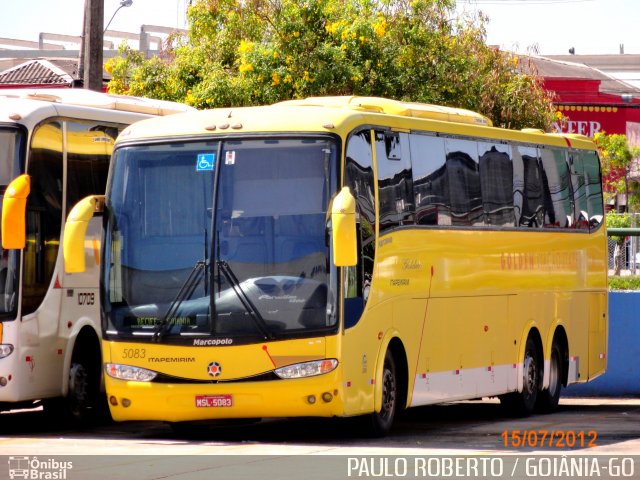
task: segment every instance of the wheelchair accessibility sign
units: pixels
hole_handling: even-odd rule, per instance
[[[197,159],[196,171],[213,171],[215,162],[215,153],[201,153],[203,154],[198,154]]]

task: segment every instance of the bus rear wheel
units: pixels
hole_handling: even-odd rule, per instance
[[[507,408],[510,413],[519,416],[529,416],[534,410],[538,397],[539,388],[541,377],[541,365],[539,352],[535,342],[532,337],[528,337],[526,342],[523,363],[523,388],[521,392],[514,392],[500,396],[501,403]]]
[[[549,379],[549,387],[538,392],[537,407],[541,412],[548,413],[555,411],[558,407],[563,377],[563,354],[561,348],[558,343],[554,340],[551,349]]]
[[[372,436],[381,437],[386,435],[391,429],[396,413],[398,401],[398,385],[395,362],[393,355],[390,350],[387,350],[384,361],[382,376],[382,391],[381,408],[379,412],[373,412],[368,416],[369,424],[369,431]]]

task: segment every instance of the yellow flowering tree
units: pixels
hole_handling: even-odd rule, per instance
[[[489,116],[495,124],[516,128],[526,127],[549,128],[554,118],[550,100],[534,73],[515,58],[485,45],[485,17],[455,18],[455,0],[194,0],[187,13],[191,27],[187,37],[171,39],[161,57],[145,60],[134,51],[123,49],[120,56],[109,61],[113,77],[109,91],[145,95],[186,102],[200,108],[219,106],[265,104],[287,99],[323,95],[367,95],[469,108]]]

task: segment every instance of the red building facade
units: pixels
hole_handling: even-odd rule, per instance
[[[592,137],[595,133],[603,131],[609,134],[626,134],[632,141],[632,137],[637,140],[640,132],[640,100],[630,93],[617,95],[600,91],[601,81],[588,79],[567,79],[545,78],[544,85],[546,89],[555,93],[555,102],[559,110],[568,119],[565,124],[555,124],[557,131],[565,133],[577,133]]]
[[[543,58],[534,58],[533,62],[543,80],[545,89],[554,94],[554,103],[567,121],[555,124],[556,131],[563,133],[575,133],[592,137],[599,132],[610,134],[625,134],[631,146],[640,146],[640,89],[588,65],[562,60]],[[637,158],[632,167],[630,177],[634,179],[640,179],[640,171]],[[624,56],[615,56],[618,62],[625,60]]]

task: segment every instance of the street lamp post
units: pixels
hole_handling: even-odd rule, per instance
[[[133,0],[121,0],[120,5],[115,11],[104,29],[103,33],[107,31],[109,27],[115,16],[120,9],[124,7],[129,7],[133,4]]]

